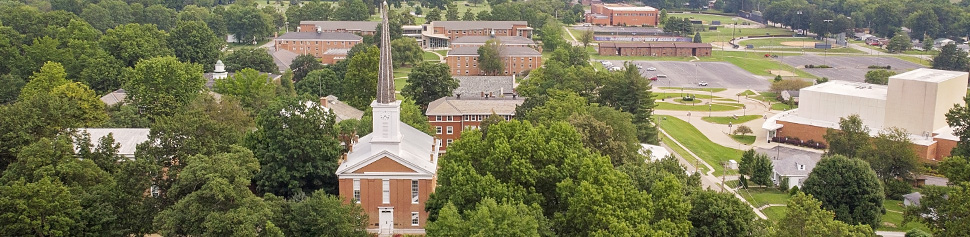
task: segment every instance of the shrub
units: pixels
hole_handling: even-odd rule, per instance
[[[789,191],[789,195],[792,196],[796,195],[799,191],[799,187],[797,186],[792,186],[792,187]]]
[[[871,65],[867,67],[869,68],[867,69],[891,69],[891,66],[890,65],[884,66]]]
[[[905,181],[896,179],[890,179],[884,181],[885,193],[887,199],[898,200],[902,200],[902,195],[907,194],[912,192],[912,188],[910,184]]]
[[[915,228],[906,232],[904,236],[907,237],[931,237],[934,236],[930,234],[919,229],[915,229]]]
[[[778,189],[783,192],[787,191],[788,187],[788,184],[790,181],[788,177],[784,177],[784,179],[783,177],[779,183],[778,188]]]

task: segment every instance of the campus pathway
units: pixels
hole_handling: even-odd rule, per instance
[[[688,122],[713,142],[726,147],[742,150],[751,149],[755,147],[769,148],[767,141],[767,134],[766,130],[762,129],[762,125],[766,119],[781,111],[771,111],[767,103],[751,98],[744,98],[742,95],[740,103],[744,104],[747,109],[741,109],[730,111],[709,112],[707,111],[688,111],[656,110],[654,113],[658,115],[669,115]],[[703,117],[712,116],[717,117],[732,116],[735,115],[739,116],[748,115],[762,115],[762,119],[755,119],[742,124],[747,126],[752,129],[754,135],[756,136],[755,143],[748,145],[741,144],[730,137],[731,129],[737,128],[738,124],[735,124],[730,128],[726,125],[710,123],[702,120]],[[714,92],[712,96],[721,97],[727,99],[738,99],[737,94],[745,91],[745,89],[728,89],[721,92]],[[654,88],[653,92],[676,93],[681,93],[681,90],[673,90]],[[691,93],[698,94],[712,94],[698,91],[691,91]],[[662,120],[660,126],[663,127]]]

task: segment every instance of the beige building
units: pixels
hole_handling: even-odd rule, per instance
[[[776,137],[792,137],[803,141],[812,140],[825,143],[823,136],[828,128],[839,129],[839,119],[855,114],[859,115],[865,126],[869,127],[873,136],[883,129],[893,127],[904,129],[909,133],[915,150],[922,158],[935,161],[947,156],[959,140],[945,121],[945,115],[955,104],[964,105],[963,97],[967,94],[968,73],[930,69],[918,69],[890,77],[888,86],[844,81],[833,81],[800,89],[799,108],[777,114],[767,119],[763,126],[768,132],[768,138]]]

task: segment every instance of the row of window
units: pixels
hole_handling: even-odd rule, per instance
[[[652,13],[616,13],[613,15],[618,16],[654,16],[654,14]]]
[[[352,46],[357,42],[339,41],[341,42],[324,41],[327,43],[324,45],[331,45],[331,43],[333,43],[332,45],[348,45]],[[306,41],[291,41],[285,40],[280,44],[289,44],[291,43],[297,45],[312,45]],[[320,42],[322,41],[313,41],[313,45],[321,45]]]
[[[486,119],[486,118],[491,115],[465,115],[460,117],[465,121],[482,121]],[[453,119],[458,116],[456,116],[435,116],[435,120],[433,121],[458,121]],[[512,116],[510,115],[501,115],[506,121],[511,120]],[[440,125],[438,131],[438,134],[442,134],[440,132]],[[451,127],[452,126],[447,127],[450,129]]]
[[[382,179],[382,204],[390,204],[390,179]],[[417,179],[413,179],[411,182],[411,192],[412,204],[419,204],[419,183]],[[353,191],[354,199],[356,203],[360,203],[361,197],[361,190],[360,179],[353,179]]]
[[[453,116],[435,116],[435,121],[454,121],[453,118]]]
[[[446,134],[453,134],[453,126],[447,126]],[[436,126],[436,134],[442,134],[442,127],[440,126]]]

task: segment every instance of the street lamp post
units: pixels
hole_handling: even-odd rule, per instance
[[[823,60],[823,64],[824,66],[827,62],[827,50],[833,46],[829,43],[829,42],[826,36],[830,30],[831,23],[834,21],[830,19],[827,19],[822,21],[826,23],[825,26],[825,32],[823,32],[823,41],[827,46],[824,50]]]

